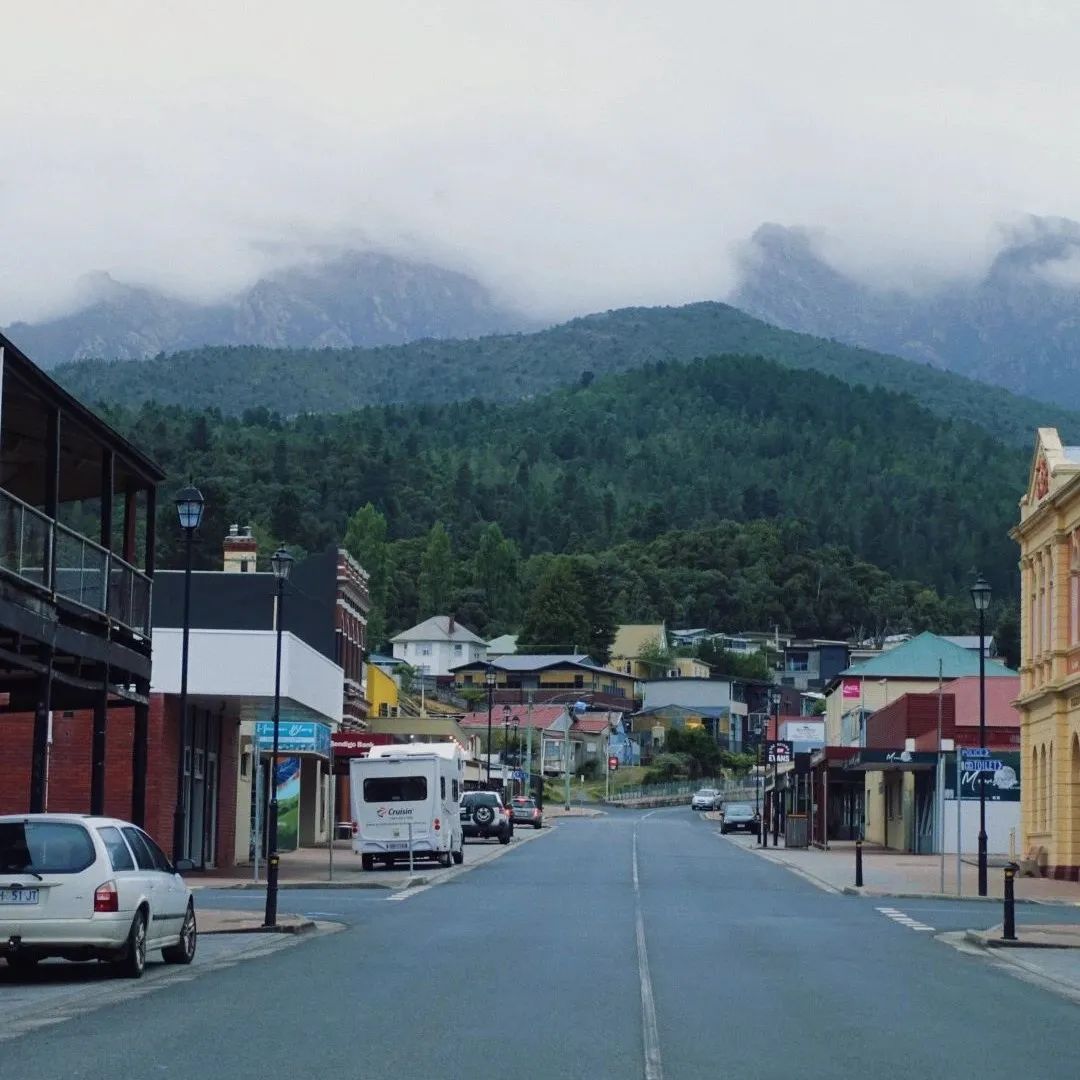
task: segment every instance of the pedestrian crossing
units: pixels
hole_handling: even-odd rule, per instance
[[[876,910],[880,913],[891,919],[895,922],[917,932],[934,932],[935,928],[915,919],[898,909],[890,907],[877,907]]]

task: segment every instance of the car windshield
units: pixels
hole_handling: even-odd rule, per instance
[[[534,800],[530,798],[520,797],[513,798],[513,806],[520,808],[533,808],[535,804]]]
[[[463,799],[463,803],[470,806],[479,805],[495,806],[499,805],[498,796],[492,793],[467,793]]]
[[[753,810],[749,804],[729,804],[726,811],[729,816],[749,815],[753,815]]]
[[[42,821],[0,821],[0,872],[55,873],[77,873],[89,867],[95,860],[95,850],[89,834],[83,826],[70,822]]]
[[[697,793],[697,795],[702,796],[711,797],[716,795],[717,793],[715,789],[700,789]]]

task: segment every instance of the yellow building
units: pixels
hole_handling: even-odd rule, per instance
[[[654,678],[663,673],[656,671],[656,665],[647,663],[641,659],[642,654],[650,649],[667,650],[667,637],[665,624],[660,624],[625,624],[617,627],[611,650],[611,666],[619,671],[637,678]]]
[[[679,677],[688,678],[709,678],[711,674],[711,666],[705,662],[695,657],[674,657],[674,670],[678,671]]]
[[[393,677],[376,665],[370,663],[366,664],[366,697],[371,706],[371,717],[384,717],[397,716],[399,709],[399,688]]]
[[[1024,855],[1035,848],[1049,875],[1076,880],[1080,871],[1080,447],[1064,447],[1055,428],[1039,428],[1026,493],[1020,501],[1020,524],[1010,533],[1020,546],[1021,588],[1021,688],[1017,706],[1021,715],[1021,746],[1024,775],[1021,793],[1021,829]]]

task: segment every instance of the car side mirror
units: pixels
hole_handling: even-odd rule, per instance
[[[179,873],[186,873],[194,870],[195,866],[192,860],[184,858],[176,860],[173,866],[174,872]]]

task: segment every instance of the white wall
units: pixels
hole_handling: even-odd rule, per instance
[[[425,669],[428,676],[448,676],[452,668],[486,658],[486,648],[483,643],[465,642],[452,643],[443,639],[423,642],[410,641],[393,643],[393,655],[417,669]]]
[[[188,693],[194,695],[272,700],[274,693],[276,636],[275,631],[250,631],[191,629],[190,634],[188,674]],[[282,638],[281,694],[283,698],[305,706],[334,723],[341,721],[343,697],[343,669],[287,631]],[[152,691],[176,695],[180,691],[182,630],[154,629],[152,643],[153,648]]]
[[[986,802],[988,853],[992,855],[1009,855],[1010,830],[1016,829],[1017,855],[1023,855],[1019,850],[1020,838],[1020,812],[1021,802]],[[961,835],[962,853],[975,855],[978,851],[979,801],[965,799],[962,804],[961,819]],[[955,854],[957,849],[957,801],[946,799],[944,803],[945,840],[945,852]]]

